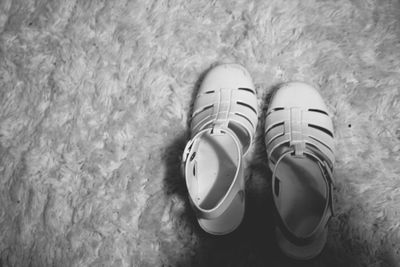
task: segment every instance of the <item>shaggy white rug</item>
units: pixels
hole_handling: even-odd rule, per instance
[[[0,5],[0,266],[400,266],[400,1],[370,0],[207,1],[1,0]],[[211,66],[223,62],[242,63],[252,74],[258,93],[260,111],[265,110],[269,93],[282,82],[300,80],[310,83],[319,88],[334,117],[337,152],[335,203],[337,216],[331,221],[329,240],[321,256],[309,262],[300,263],[284,258],[275,245],[270,194],[270,177],[262,135],[264,115],[260,112],[260,123],[253,159],[248,165],[247,210],[244,222],[233,234],[223,237],[213,237],[200,230],[189,207],[185,185],[179,171],[180,157],[186,141],[191,102],[203,75]]]

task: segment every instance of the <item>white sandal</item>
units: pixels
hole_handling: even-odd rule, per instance
[[[245,209],[245,186],[242,157],[249,151],[255,134],[258,118],[256,93],[250,76],[245,68],[237,64],[224,64],[213,68],[207,74],[203,80],[194,104],[191,126],[191,140],[187,143],[183,156],[184,173],[189,194],[189,198],[200,225],[206,232],[217,235],[227,234],[236,229],[242,221]]]
[[[332,198],[334,153],[333,126],[324,102],[317,90],[306,84],[297,82],[289,83],[278,89],[272,98],[268,108],[265,126],[265,140],[269,166],[273,173],[272,178],[272,188],[277,220],[276,235],[279,246],[284,253],[292,258],[305,260],[315,257],[322,251],[327,239],[327,225],[333,214],[333,202]]]

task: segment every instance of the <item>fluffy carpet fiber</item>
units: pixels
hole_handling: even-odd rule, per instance
[[[208,1],[0,0],[0,266],[373,266],[400,266],[400,1],[378,0]],[[335,198],[336,214],[331,223],[327,246],[319,257],[307,262],[298,262],[285,258],[276,246],[273,229],[270,177],[262,135],[264,113],[270,93],[281,83],[295,80],[305,81],[319,88],[332,114],[335,128],[337,153]],[[252,160],[247,164],[247,207],[245,220],[237,231],[227,236],[213,237],[201,231],[190,208],[183,178],[180,173],[180,157],[188,135],[188,122],[193,98],[203,75],[211,66],[224,62],[239,62],[251,72],[258,93],[260,121]]]

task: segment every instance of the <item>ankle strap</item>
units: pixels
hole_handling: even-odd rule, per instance
[[[189,190],[189,196],[190,202],[198,218],[209,219],[213,219],[218,217],[224,213],[228,209],[235,197],[239,194],[242,196],[242,200],[244,200],[244,191],[242,190],[244,187],[244,179],[240,179],[244,174],[244,170],[242,156],[242,146],[235,134],[229,128],[219,127],[211,128],[205,129],[196,134],[187,144],[184,150],[182,161],[182,168],[188,190]],[[222,199],[219,202],[216,206],[210,209],[202,209],[196,202],[196,193],[191,183],[190,179],[193,179],[193,173],[189,171],[191,162],[196,157],[196,153],[201,139],[201,136],[208,132],[212,133],[215,132],[219,132],[222,134],[228,134],[233,139],[237,146],[239,155],[238,166],[232,183]]]

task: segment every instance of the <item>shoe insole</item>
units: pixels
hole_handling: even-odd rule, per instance
[[[291,231],[298,236],[309,236],[316,227],[320,221],[324,211],[327,195],[327,190],[323,175],[320,168],[316,162],[307,157],[299,157],[287,156],[280,162],[275,176],[280,180],[275,182],[280,184],[275,186],[274,193],[279,194],[278,201],[278,208],[283,219]]]
[[[205,133],[199,143],[196,154],[194,168],[194,172],[197,182],[197,202],[200,207],[204,209],[212,209],[219,203],[226,194],[234,179],[237,169],[239,159],[239,155],[236,143],[231,136],[225,133],[219,133],[215,134],[209,133]]]

